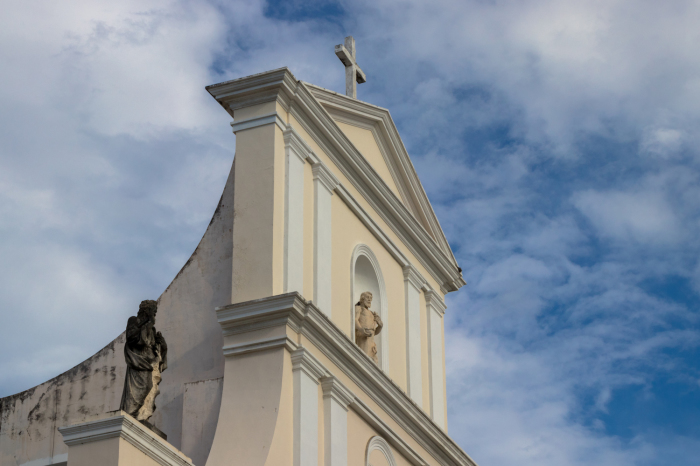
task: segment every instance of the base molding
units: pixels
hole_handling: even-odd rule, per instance
[[[162,438],[160,435],[121,410],[119,415],[93,421],[57,428],[63,437],[64,443],[69,447],[68,456],[68,466],[86,466],[98,463],[105,466],[125,466],[137,463],[141,466],[194,466],[190,459]],[[99,458],[95,457],[97,451]]]

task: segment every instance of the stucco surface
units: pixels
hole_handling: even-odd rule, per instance
[[[169,367],[164,373],[160,387],[161,393],[156,400],[157,410],[151,421],[169,436],[167,441],[190,457],[206,458],[213,439],[214,426],[204,427],[198,430],[199,440],[183,439],[183,411],[185,384],[224,377],[224,358],[221,351],[223,339],[214,308],[231,303],[233,205],[234,197],[234,170],[232,166],[223,194],[204,236],[190,258],[160,297],[156,326],[166,338],[169,348]],[[1,466],[42,465],[65,461],[66,447],[56,428],[110,416],[118,411],[126,368],[123,353],[124,337],[123,333],[98,353],[66,372],[38,386],[0,400],[0,462]],[[216,426],[220,402],[215,401],[201,406],[200,416]],[[134,302],[134,315],[139,305]]]
[[[71,447],[70,458],[69,458],[71,466],[91,466],[95,465],[106,466],[119,466],[120,462],[121,451],[125,448],[123,440],[118,437],[114,437],[98,442],[87,443]],[[134,464],[134,466],[141,466],[141,464]]]
[[[220,417],[213,446],[207,464],[215,466],[229,464],[234,459],[240,464],[255,466],[287,464],[291,461],[291,441],[292,435],[291,412],[291,383],[283,377],[288,372],[287,379],[291,378],[291,364],[285,349],[279,348],[267,351],[231,357],[227,360]]]
[[[392,176],[388,165],[371,131],[366,129],[337,121],[335,122],[350,140],[394,193],[403,203],[403,200]]]

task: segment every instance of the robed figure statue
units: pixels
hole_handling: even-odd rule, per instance
[[[153,300],[143,300],[139,307],[138,316],[129,317],[126,330],[126,341],[124,352],[127,365],[127,371],[121,403],[121,409],[140,421],[147,421],[152,415],[156,408],[155,399],[159,392],[158,385],[161,380],[161,374],[167,367],[167,346],[162,334],[155,329],[155,318],[157,310],[157,302]]]
[[[374,337],[380,333],[383,327],[383,323],[379,315],[370,309],[373,296],[371,292],[367,291],[361,294],[359,302],[355,305],[355,337],[356,343],[360,348],[366,354],[378,365],[377,348]]]

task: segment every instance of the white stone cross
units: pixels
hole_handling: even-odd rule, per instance
[[[357,83],[362,83],[366,82],[366,77],[364,73],[356,62],[355,55],[356,57],[355,41],[352,35],[345,38],[344,44],[335,45],[335,53],[345,66],[346,86],[346,95],[356,99],[357,97],[356,87]]]

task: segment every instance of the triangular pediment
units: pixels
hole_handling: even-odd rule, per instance
[[[388,110],[334,92],[308,83],[304,83],[338,126],[402,203],[414,216],[447,255],[452,256],[452,252],[408,154]]]
[[[275,109],[280,108],[289,113],[321,149],[326,152],[348,180],[371,205],[388,225],[440,282],[444,292],[455,291],[465,284],[456,260],[388,110],[297,80],[286,67],[209,86],[207,90],[234,119],[234,131],[256,125],[276,123],[283,131],[288,128],[287,117]],[[265,108],[268,113],[252,116],[238,111],[272,102],[276,103]]]
[[[388,157],[383,142],[378,134],[376,127],[368,125],[363,125],[356,122],[337,115],[332,115],[334,120],[343,132],[358,150],[386,183],[391,190],[402,202],[406,207],[411,207],[402,191],[399,187],[401,182],[399,177],[397,176],[395,168]]]

